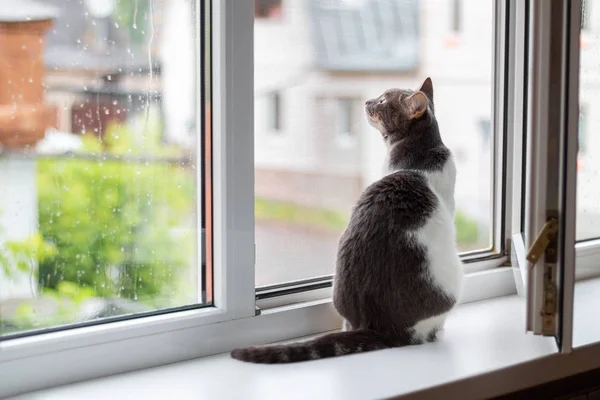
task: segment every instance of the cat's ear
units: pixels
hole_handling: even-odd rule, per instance
[[[414,93],[408,97],[404,100],[406,107],[407,114],[411,119],[415,119],[421,117],[427,111],[428,103],[428,98],[423,92],[419,91]]]
[[[423,92],[429,99],[433,104],[433,86],[432,81],[430,77],[427,77],[419,89],[419,91]]]

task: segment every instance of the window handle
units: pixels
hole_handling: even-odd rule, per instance
[[[552,217],[547,220],[542,229],[535,240],[532,244],[527,254],[526,259],[531,263],[531,267],[535,266],[537,262],[548,247],[550,243],[556,240],[556,235],[558,231],[558,223],[557,219]]]

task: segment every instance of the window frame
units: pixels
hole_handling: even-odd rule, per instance
[[[525,63],[528,79],[526,84],[515,93],[516,97],[526,98],[519,104],[527,104],[523,109],[527,115],[522,131],[525,138],[527,166],[522,179],[526,200],[518,230],[513,237],[513,262],[521,274],[516,274],[517,287],[527,299],[526,329],[535,335],[554,336],[558,347],[562,353],[572,352],[573,307],[576,259],[575,221],[576,217],[576,194],[579,109],[579,47],[581,20],[581,0],[551,2],[550,6],[542,0],[531,0],[518,9],[525,17],[519,20],[524,26],[531,48],[524,56],[530,61]],[[532,249],[539,236],[543,236],[542,229],[552,217],[556,219],[557,229],[554,251],[547,250],[545,245],[535,261],[525,258],[530,245]]]
[[[205,0],[210,5],[212,57],[212,95],[211,100],[212,142],[213,266],[212,273],[214,306],[49,333],[0,342],[0,375],[7,384],[0,387],[0,397],[17,394],[63,384],[225,352],[235,347],[290,339],[339,328],[341,321],[331,302],[332,276],[318,278],[308,285],[304,282],[255,289],[254,200],[254,135],[247,132],[254,127],[253,47],[254,9],[252,2],[226,2]],[[465,287],[461,304],[516,293],[513,271],[508,265],[507,253],[514,208],[511,204],[513,194],[507,182],[521,173],[512,161],[512,146],[507,123],[510,111],[506,109],[508,91],[513,85],[507,57],[512,47],[507,31],[511,17],[508,0],[497,0],[494,4],[493,106],[491,140],[494,144],[492,193],[493,243],[490,250],[467,253],[462,256],[465,267]],[[205,27],[200,19],[203,13],[197,12],[197,26]]]
[[[527,95],[528,74],[522,74],[530,66],[526,55],[529,47],[527,43],[517,43],[516,54],[516,62],[513,67],[515,78],[515,88],[520,88],[510,96],[513,105],[511,109],[514,132],[522,131],[524,135],[512,135],[508,137],[515,141],[513,165],[523,164],[525,159],[523,155],[527,142]],[[525,228],[524,223],[525,211],[520,202],[526,198],[518,193],[524,193],[525,173],[524,167],[521,174],[514,174],[512,180],[513,200],[512,204],[513,214],[511,240],[511,263],[514,267],[518,295],[526,296],[527,278],[528,272],[527,268],[525,239],[522,233]],[[575,281],[600,277],[600,238],[592,238],[575,242]],[[525,33],[529,28],[529,21],[526,20],[529,15],[527,8],[528,1],[524,2],[516,2],[514,10],[518,10],[515,15],[516,27],[512,28],[516,37],[524,37]],[[577,17],[581,22],[581,6],[584,0],[575,0],[571,6],[571,18]],[[580,105],[586,111],[587,105],[583,103],[579,104],[580,94],[578,91],[576,95],[571,93],[570,98],[577,97],[577,114],[579,117]],[[579,67],[579,57],[576,58],[577,68],[576,74],[580,74]],[[579,49],[579,43],[571,43],[572,48]],[[579,131],[575,129],[576,135],[579,139]],[[581,30],[581,36],[585,35],[585,30]],[[573,65],[570,74],[574,74]],[[571,54],[572,62],[576,59]],[[571,82],[576,78],[570,76]],[[576,35],[572,31],[571,36]],[[570,37],[571,41],[576,39]]]
[[[490,143],[493,144],[492,152],[491,169],[494,179],[491,188],[490,220],[494,222],[490,225],[489,232],[491,245],[487,248],[472,251],[462,252],[460,256],[468,281],[469,275],[486,272],[493,277],[495,269],[500,277],[507,272],[510,265],[511,238],[513,231],[513,212],[520,218],[520,208],[514,205],[516,200],[520,206],[522,191],[514,191],[508,183],[522,173],[521,159],[513,162],[515,141],[509,131],[509,123],[512,111],[509,107],[509,97],[514,95],[514,72],[510,68],[515,58],[513,49],[518,43],[511,31],[515,16],[514,7],[510,0],[494,0],[493,5],[493,19],[494,23],[492,68],[493,82]],[[313,300],[323,299],[332,293],[325,288],[333,285],[333,274],[318,277],[318,284],[310,283],[311,279],[261,287],[257,287],[257,308],[261,308],[266,304],[284,304],[288,301],[294,302],[298,299]],[[466,298],[484,299],[485,295],[476,291],[472,296],[468,294]],[[516,289],[514,281],[510,289],[506,287],[501,291],[513,293]],[[304,287],[305,294],[300,295],[298,287]],[[269,300],[264,298],[265,293],[269,293]]]
[[[600,234],[597,238],[588,238],[577,241],[575,246],[576,256],[576,264],[575,277],[576,281],[592,278],[600,276],[600,247]],[[586,0],[578,0],[571,6],[580,8],[580,16],[581,36],[583,40],[595,29],[592,23],[590,10],[594,7],[592,1]],[[584,101],[581,101],[581,92],[579,92],[580,105],[580,112],[582,113],[584,125],[586,130],[589,124],[587,118],[590,114],[590,105]],[[583,131],[583,139],[589,139],[587,132]],[[578,130],[578,138],[580,132]]]

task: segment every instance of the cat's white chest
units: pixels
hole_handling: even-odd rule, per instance
[[[445,292],[458,300],[462,292],[463,266],[458,255],[454,222],[455,205],[454,200],[454,190],[456,174],[456,169],[453,160],[449,159],[442,171],[426,174],[431,188],[438,198],[439,202],[435,210],[425,224],[419,231],[420,241],[427,250],[428,264],[428,274],[433,282]]]
[[[441,171],[430,172],[426,173],[430,187],[437,194],[439,198],[444,204],[449,212],[454,216],[455,208],[454,192],[456,177],[456,167],[453,158],[450,157]]]
[[[438,199],[438,204],[436,208],[426,221],[425,225],[412,232],[413,237],[426,249],[428,267],[426,271],[427,277],[434,285],[447,294],[458,300],[462,291],[463,267],[456,248],[456,237],[454,223],[454,191],[456,172],[455,163],[451,158],[445,165],[443,170],[429,173],[425,173],[430,187]]]
[[[424,226],[417,231],[417,236],[419,241],[426,250],[428,267],[425,273],[430,281],[444,292],[457,300],[460,298],[462,289],[463,267],[456,248],[455,232],[453,216],[441,201],[440,204],[432,214]]]

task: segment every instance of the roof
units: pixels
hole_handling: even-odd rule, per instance
[[[129,38],[125,27],[118,25],[112,15],[102,18],[96,18],[88,11],[85,0],[36,0],[40,3],[56,8],[58,12],[52,28],[47,32],[44,59],[47,69],[80,69],[104,72],[118,71],[125,69],[131,70],[148,65],[148,59],[147,52],[132,45]],[[20,3],[26,0],[15,0]],[[1,1],[16,1],[14,0],[0,0]]]
[[[40,2],[28,0],[17,0],[17,4],[14,0],[0,0],[0,22],[10,22],[31,21],[35,21],[51,19],[55,17],[58,11],[56,8]]]
[[[316,63],[318,68],[340,71],[407,71],[416,68],[419,62],[419,7],[418,0],[309,0],[312,39],[316,50]]]

